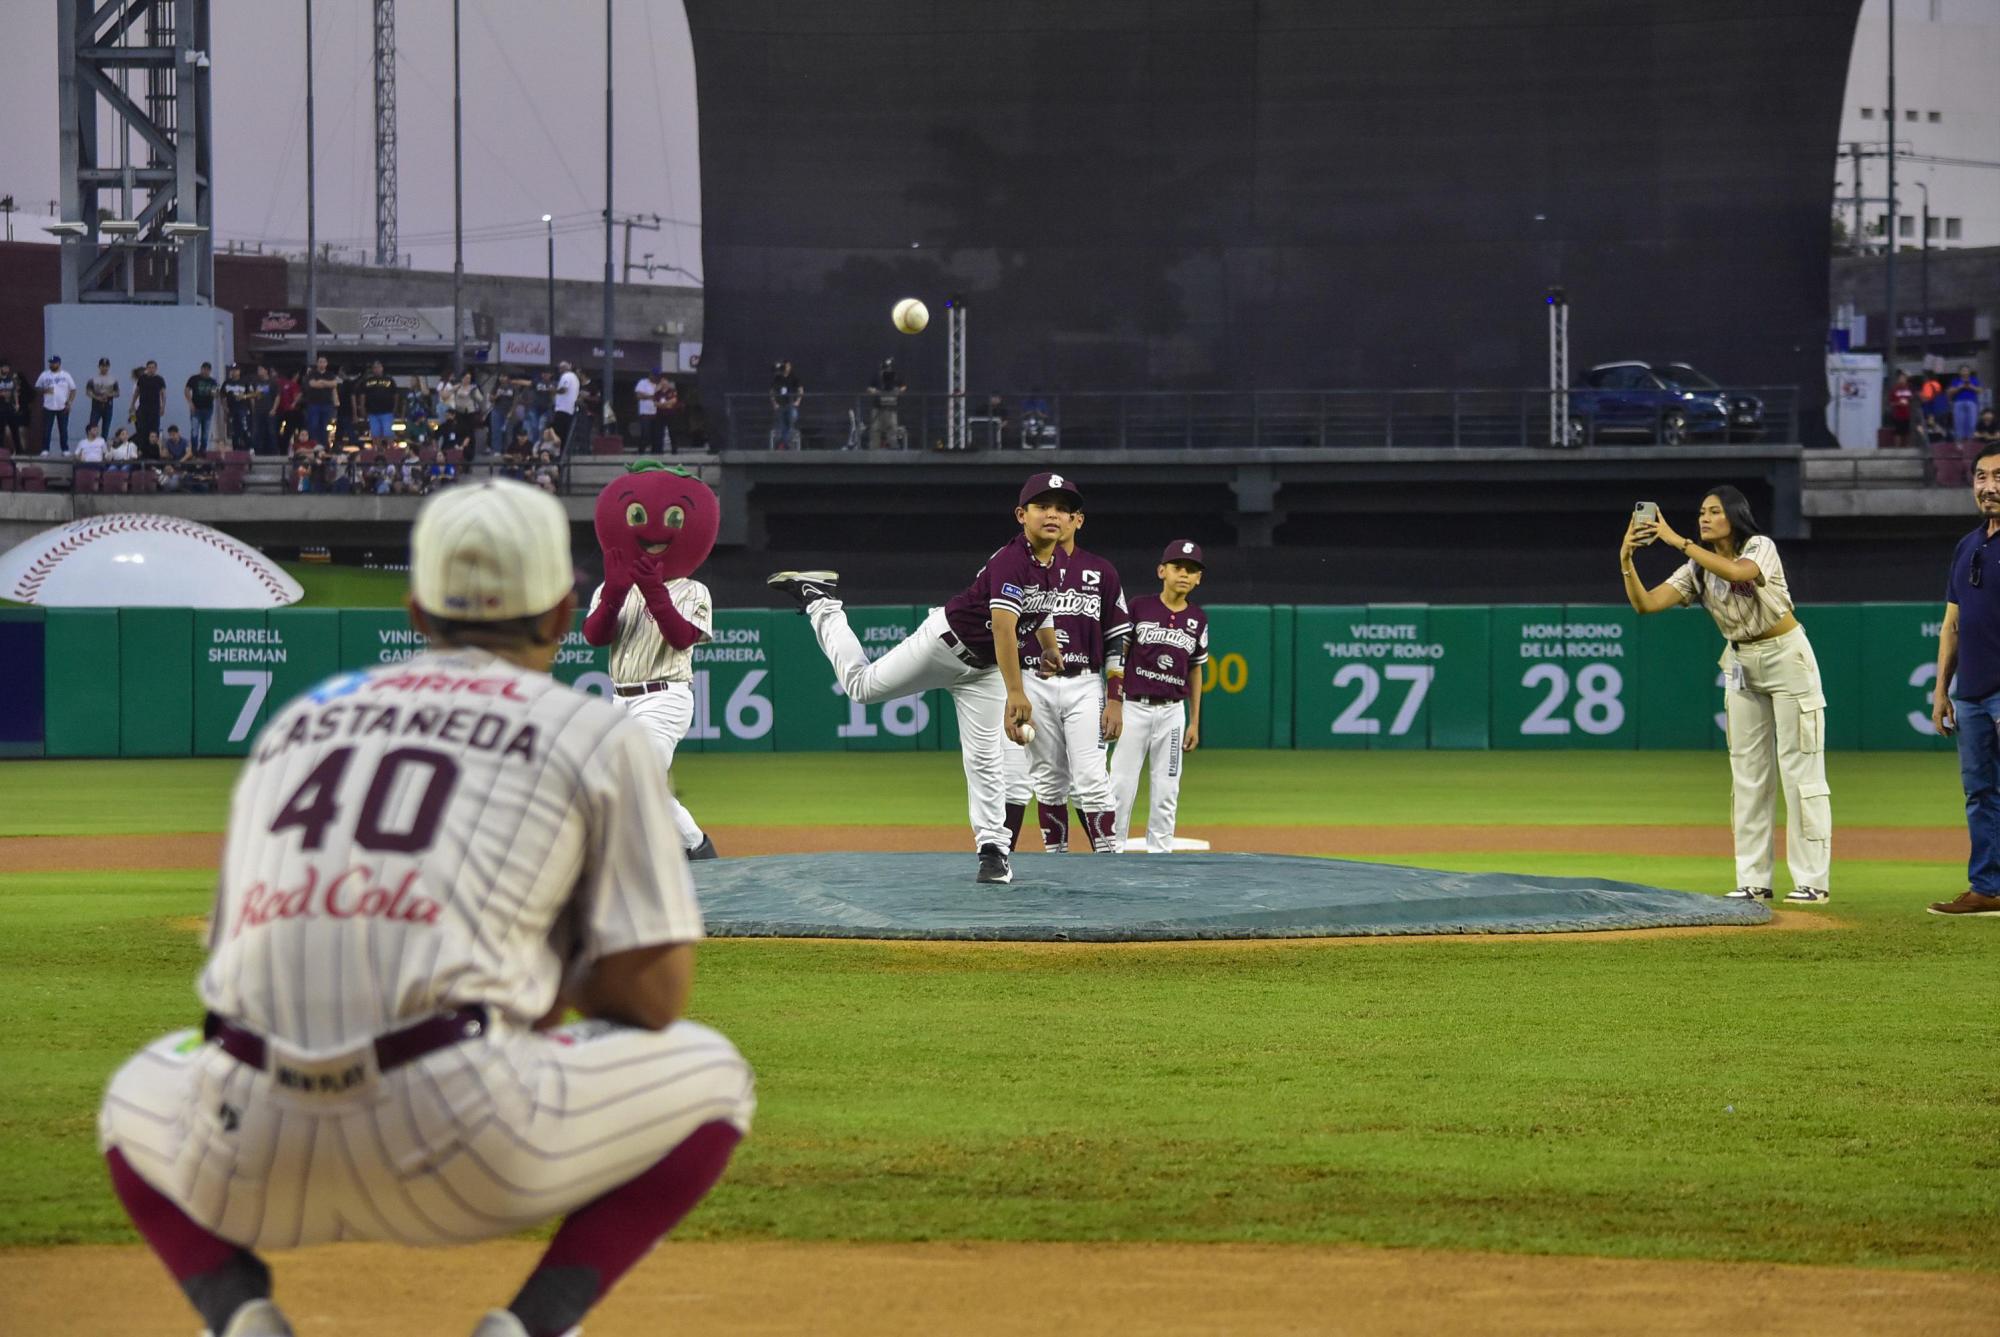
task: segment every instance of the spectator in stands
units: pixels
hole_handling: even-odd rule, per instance
[[[169,461],[178,462],[186,458],[189,452],[189,441],[182,435],[178,425],[169,425],[166,436],[161,444],[165,456]]]
[[[78,444],[73,456],[78,464],[101,464],[105,461],[109,448],[99,424],[93,417],[86,427],[83,439]]]
[[[868,448],[872,450],[897,447],[900,443],[900,426],[899,415],[900,395],[907,392],[907,384],[897,371],[893,358],[884,360],[879,373],[868,389],[871,405],[871,413],[868,431]]]
[[[326,356],[321,355],[317,359],[314,367],[306,373],[302,399],[306,429],[316,445],[329,443],[329,429],[335,420],[339,399],[339,377],[330,366]]]
[[[792,362],[784,359],[775,365],[770,397],[774,416],[773,449],[795,450],[800,448],[799,419],[804,393],[802,382],[795,372]]]
[[[457,467],[441,455],[431,462],[426,471],[426,490],[431,490],[448,485],[456,480],[458,473]]]
[[[468,454],[475,452],[477,431],[488,406],[485,394],[476,383],[472,371],[464,371],[451,390],[451,408],[459,441]]]
[[[539,438],[534,444],[534,452],[539,453],[545,451],[552,453],[561,458],[563,444],[552,425],[544,428]]]
[[[1962,364],[1948,389],[1953,423],[1953,438],[1961,442],[1971,440],[1979,414],[1982,388],[1977,374],[1969,364]]]
[[[340,377],[341,385],[336,417],[336,439],[342,443],[359,444],[364,438],[366,427],[363,387],[366,377],[365,368],[350,367],[342,370]]]
[[[107,453],[107,460],[111,468],[121,472],[130,472],[139,457],[138,448],[127,429],[121,427],[114,435]]]
[[[1981,411],[1975,423],[1971,439],[1977,448],[1992,445],[2000,445],[2000,418],[1996,418],[1996,411],[1991,407]]]
[[[1950,429],[1948,399],[1942,377],[1934,370],[1926,370],[1920,376],[1916,391],[1922,418],[1919,425],[1929,440],[1948,440]]]
[[[1888,412],[1891,431],[1899,448],[1909,446],[1914,414],[1915,395],[1907,373],[1898,371],[1893,379],[1888,399]]]
[[[554,396],[557,384],[555,372],[546,367],[536,369],[530,380],[530,388],[523,397],[523,428],[531,441],[539,440],[552,415]]]
[[[387,495],[390,491],[392,471],[384,456],[377,454],[368,456],[362,472],[363,491],[372,495]]]
[[[279,444],[277,399],[278,393],[278,380],[268,365],[260,364],[256,370],[251,401],[251,413],[252,449],[261,454],[278,452]]]
[[[205,455],[209,447],[213,411],[219,384],[213,376],[211,362],[202,362],[197,372],[188,378],[183,392],[189,409],[190,441],[194,454]]]
[[[100,358],[94,375],[87,380],[85,390],[89,403],[89,425],[97,425],[104,434],[112,430],[116,400],[121,392],[119,381],[112,371],[109,358]]]
[[[523,385],[505,366],[496,368],[484,389],[487,402],[488,441],[488,452],[495,455],[502,454],[511,438],[511,431]]]
[[[162,494],[179,493],[182,489],[183,478],[178,466],[172,461],[163,462],[154,472],[157,483],[157,491]]]
[[[566,450],[569,444],[582,393],[582,381],[569,362],[561,362],[552,401],[551,423]]]
[[[76,391],[75,379],[63,369],[60,355],[48,358],[48,369],[37,378],[35,388],[40,391],[43,420],[41,439],[41,453],[47,455],[52,430],[60,440],[58,454],[68,455],[68,416]]]
[[[659,384],[653,372],[643,371],[634,386],[638,425],[640,436],[640,453],[645,454],[660,453],[660,437],[665,425],[659,411]]]
[[[553,453],[544,449],[537,455],[532,479],[533,485],[553,494],[559,490],[560,476],[560,468]]]
[[[656,373],[657,383],[656,402],[660,442],[665,453],[672,454],[677,452],[677,437],[674,426],[677,419],[683,416],[681,397],[676,383],[663,372]]]
[[[133,432],[143,459],[159,459],[161,421],[163,416],[167,386],[155,360],[149,360],[134,373],[135,386],[132,412]]]
[[[0,359],[0,448],[19,454],[25,452],[25,430],[27,423],[25,404],[25,387],[21,375],[16,372],[10,360]]]
[[[276,432],[281,441],[291,443],[304,430],[303,401],[304,390],[302,376],[280,371],[273,373],[275,382],[274,407]]]
[[[216,491],[216,476],[212,461],[204,454],[195,454],[183,469],[182,489],[185,493],[206,494]]]
[[[244,377],[240,364],[228,364],[221,388],[228,449],[248,451],[254,448],[252,422],[256,387]]]
[[[387,374],[381,360],[370,363],[369,371],[362,383],[361,391],[367,418],[367,431],[370,442],[378,451],[393,444],[395,419],[399,390],[395,379]]]
[[[419,459],[413,454],[405,457],[397,467],[393,490],[397,495],[420,495],[424,492],[425,471]]]

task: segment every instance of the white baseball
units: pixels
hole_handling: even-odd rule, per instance
[[[1032,723],[1023,723],[1017,727],[1020,735],[1020,745],[1026,747],[1033,743],[1035,735],[1035,730]]]

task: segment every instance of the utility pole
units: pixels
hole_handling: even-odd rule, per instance
[[[1920,226],[1920,300],[1922,327],[1920,338],[1920,355],[1927,367],[1929,354],[1930,305],[1928,291],[1928,258],[1930,247],[1930,214],[1927,182],[1916,182],[1917,187],[1924,193]]]
[[[1888,0],[1886,5],[1888,29],[1887,116],[1885,155],[1887,174],[1887,208],[1885,274],[1886,319],[1888,323],[1885,372],[1892,382],[1897,370],[1898,344],[1895,274],[1898,227],[1895,172],[1896,141],[1895,0]]]
[[[18,209],[14,196],[8,195],[0,198],[0,215],[5,215],[5,240],[12,242],[14,238],[12,216]]]
[[[460,0],[453,0],[453,129],[454,219],[453,324],[453,366],[454,378],[463,373],[465,364],[463,329],[464,325],[463,298],[464,263],[463,256],[462,107],[461,78]]]
[[[635,228],[657,233],[661,230],[661,220],[659,215],[653,214],[650,222],[644,221],[647,216],[634,215],[623,218],[619,221],[624,228],[622,270],[622,282],[630,283],[634,264],[631,256],[632,232]],[[652,273],[648,268],[648,278]]]
[[[313,0],[305,0],[306,45],[306,72],[305,114],[306,118],[307,231],[306,335],[307,339],[306,360],[308,368],[317,364],[317,266],[315,116],[313,29]]]
[[[615,290],[613,280],[614,178],[613,155],[613,55],[615,47],[613,35],[613,0],[605,0],[606,69],[605,90],[605,149],[606,167],[604,283],[603,314],[604,363],[601,412],[602,421],[608,427],[612,415],[615,362]]]
[[[1864,218],[1861,144],[1857,141],[1849,144],[1852,164],[1854,223],[1852,235],[1857,254],[1861,254],[1865,245],[1865,222]]]

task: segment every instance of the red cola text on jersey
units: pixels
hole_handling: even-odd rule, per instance
[[[319,867],[307,867],[301,882],[293,887],[274,887],[260,880],[246,889],[228,928],[229,939],[277,920],[306,919],[375,919],[435,926],[441,911],[440,903],[414,890],[421,876],[418,870],[410,868],[388,885],[379,879],[377,867],[359,862],[323,880]]]

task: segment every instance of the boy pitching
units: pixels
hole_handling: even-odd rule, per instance
[[[1208,661],[1208,618],[1189,598],[1203,578],[1203,557],[1200,545],[1185,539],[1168,543],[1157,569],[1161,594],[1134,599],[1131,609],[1132,632],[1123,679],[1110,679],[1110,690],[1115,697],[1122,687],[1125,704],[1122,735],[1111,757],[1110,772],[1116,804],[1116,841],[1121,849],[1128,835],[1142,765],[1149,762],[1151,803],[1146,832],[1147,853],[1171,853],[1183,754],[1199,747],[1202,666]]]
[[[1025,686],[1040,723],[1027,749],[1004,749],[1007,769],[1006,819],[1012,847],[1017,846],[1028,799],[1037,798],[1044,848],[1051,852],[1068,852],[1068,801],[1074,796],[1091,847],[1099,853],[1117,852],[1114,803],[1103,744],[1120,736],[1123,703],[1107,696],[1104,673],[1118,676],[1131,623],[1118,574],[1110,561],[1077,546],[1076,535],[1084,520],[1080,505],[1067,519],[1060,547],[1063,560],[1050,618],[1062,650],[1062,671],[1052,674],[1041,671],[1039,643],[1024,639],[1020,647]]]
[[[979,856],[978,883],[1008,883],[1012,876],[1003,806],[1005,787],[1002,735],[1018,745],[1034,713],[1024,685],[1020,657],[1013,652],[1023,634],[1035,634],[1049,672],[1059,672],[1062,660],[1056,632],[1046,621],[1059,583],[1063,524],[1082,503],[1075,483],[1064,474],[1048,472],[1033,475],[1021,489],[1014,513],[1022,531],[989,558],[970,585],[941,608],[933,608],[916,632],[872,663],[848,624],[837,591],[838,574],[830,571],[781,571],[767,578],[767,584],[790,595],[811,621],[816,636],[846,694],[856,703],[873,703],[934,688],[947,688],[955,702],[968,792],[968,811]]]

